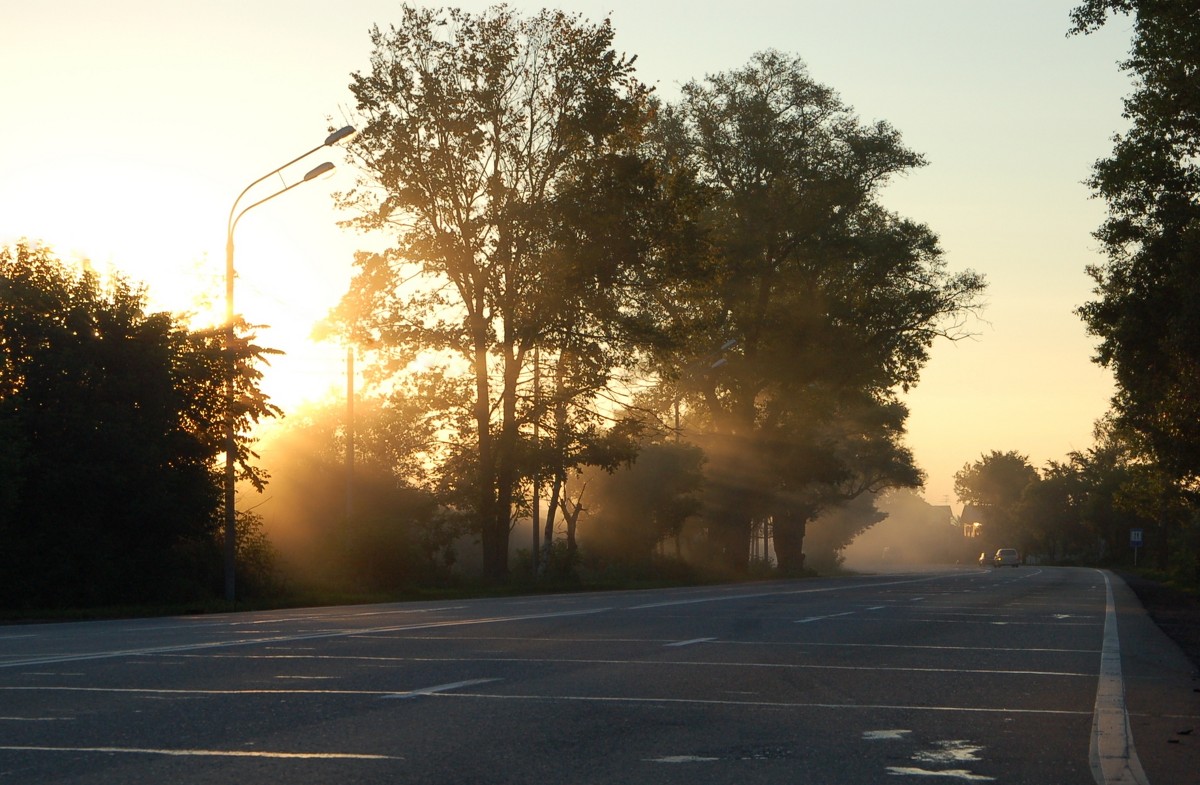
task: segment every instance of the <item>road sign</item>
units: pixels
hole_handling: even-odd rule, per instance
[[[1143,541],[1143,529],[1139,528],[1134,528],[1130,530],[1130,542],[1131,546],[1136,547],[1140,546]]]

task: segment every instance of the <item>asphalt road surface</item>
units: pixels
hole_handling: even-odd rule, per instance
[[[447,783],[723,783],[977,783],[1187,785],[1200,781],[1200,682],[1177,648],[1156,629],[1119,578],[1093,569],[1023,567],[1018,569],[967,569],[669,590],[351,607],[164,619],[0,627],[0,785],[23,783]]]

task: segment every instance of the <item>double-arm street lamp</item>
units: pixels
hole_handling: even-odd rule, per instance
[[[248,211],[300,185],[332,171],[336,167],[331,162],[325,162],[307,172],[302,179],[250,204],[239,210],[240,201],[255,186],[301,160],[326,147],[330,147],[352,136],[356,132],[352,126],[345,126],[327,136],[323,143],[269,172],[247,185],[235,200],[231,208],[227,225],[226,260],[226,289],[225,338],[226,363],[225,394],[225,448],[226,458],[224,480],[224,540],[225,598],[230,601],[235,600],[236,530],[235,497],[236,471],[236,417],[234,409],[237,371],[237,362],[234,349],[235,339],[234,308],[234,231],[240,218]]]

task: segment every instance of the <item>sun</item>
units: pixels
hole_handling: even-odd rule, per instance
[[[146,286],[148,310],[181,314],[194,329],[220,325],[225,319],[225,239],[230,207],[238,187],[214,182],[211,177],[183,168],[174,169],[132,159],[118,160],[79,154],[36,166],[7,168],[5,188],[0,191],[0,242],[9,243],[24,238],[47,245],[64,261],[85,261],[100,275],[119,274],[133,284]],[[327,186],[314,182],[253,209],[242,218],[235,233],[234,312],[256,327],[260,345],[283,351],[264,369],[263,390],[285,410],[332,395],[345,387],[344,347],[311,341],[312,328],[337,302],[349,283],[355,238],[337,227]]]

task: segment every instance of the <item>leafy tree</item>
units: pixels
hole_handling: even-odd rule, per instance
[[[190,596],[203,591],[221,561],[214,538],[221,502],[221,478],[214,470],[216,458],[223,453],[225,350],[221,331],[190,331],[176,316],[145,312],[145,292],[118,276],[103,286],[95,272],[70,270],[48,248],[23,243],[0,249],[0,360],[0,515],[0,594],[25,604],[89,604]],[[242,422],[275,412],[259,391],[252,363],[264,351],[246,341],[234,348],[241,371],[236,382]],[[243,477],[262,483],[248,441],[243,435],[236,444]]]
[[[781,567],[798,567],[805,526],[822,508],[883,487],[920,485],[922,478],[902,440],[907,412],[896,393],[916,384],[934,339],[962,337],[962,323],[985,286],[980,275],[948,272],[935,235],[928,227],[889,212],[878,201],[888,179],[925,163],[921,156],[903,146],[898,132],[886,123],[862,124],[831,90],[813,81],[799,60],[764,51],[743,68],[686,84],[682,100],[658,112],[652,148],[663,172],[662,182],[693,228],[676,233],[677,245],[693,252],[668,257],[659,298],[664,330],[697,353],[727,337],[738,340],[721,369],[680,385],[677,394],[711,430],[709,474],[725,467],[757,467],[713,483],[723,496],[713,523],[719,554],[731,569],[745,569],[752,518],[771,516]],[[687,364],[675,355],[663,358],[664,375]]]
[[[1027,485],[1015,514],[1016,518],[1022,522],[1023,539],[1021,544],[1026,554],[1037,554],[1056,562],[1069,559],[1092,558],[1097,552],[1095,540],[1087,529],[1082,517],[1082,512],[1088,489],[1078,466],[1072,462],[1061,463],[1051,461],[1042,473],[1041,480]]]
[[[1101,339],[1095,360],[1113,371],[1117,386],[1112,405],[1121,423],[1144,436],[1150,456],[1175,481],[1192,484],[1200,475],[1200,322],[1194,305],[1200,294],[1200,115],[1200,17],[1194,3],[1169,0],[1088,0],[1073,11],[1073,33],[1089,33],[1103,26],[1111,14],[1133,14],[1133,44],[1130,56],[1120,67],[1135,78],[1135,91],[1125,100],[1124,115],[1130,122],[1129,130],[1115,137],[1112,155],[1095,163],[1089,185],[1108,203],[1108,217],[1096,233],[1108,256],[1106,263],[1088,268],[1096,283],[1094,300],[1078,309],[1091,334]]]
[[[700,513],[703,476],[701,469],[702,453],[692,445],[669,442],[642,445],[636,459],[629,466],[613,472],[594,470],[588,474],[588,515],[581,536],[590,552],[607,561],[642,567],[650,563],[658,547],[670,540],[677,557],[681,552],[681,537],[685,522]]]
[[[840,567],[844,560],[841,552],[858,536],[889,517],[877,508],[877,494],[863,494],[848,502],[831,509],[820,515],[806,527],[805,546],[805,564],[807,568],[823,572],[831,571]]]
[[[622,190],[636,172],[625,153],[644,114],[647,91],[633,77],[632,61],[614,53],[610,23],[586,24],[576,16],[548,10],[524,20],[502,5],[475,16],[455,9],[436,11],[403,6],[401,23],[384,31],[375,27],[370,71],[354,74],[351,88],[364,123],[353,149],[363,172],[361,187],[341,196],[341,205],[357,211],[357,227],[394,233],[396,245],[384,253],[358,255],[359,270],[341,310],[341,321],[355,332],[410,354],[429,349],[453,353],[469,364],[472,382],[469,404],[472,431],[459,434],[457,486],[474,494],[469,508],[480,524],[485,576],[496,581],[506,575],[509,532],[519,491],[521,430],[533,410],[521,406],[532,349],[546,346],[548,356],[601,357],[592,371],[602,376],[610,361],[588,349],[609,345],[602,334],[582,346],[564,316],[585,303],[603,316],[606,301],[596,295],[620,289],[619,248],[591,255],[569,253],[583,246],[609,249],[608,244],[571,242],[610,234],[624,225],[607,209],[590,213],[607,216],[608,222],[584,227],[572,219],[592,197]],[[591,319],[573,324],[587,328],[607,321]]]
[[[1126,483],[1117,504],[1152,521],[1153,552],[1160,569],[1175,563],[1193,582],[1200,579],[1200,550],[1193,496],[1200,477],[1200,324],[1193,304],[1200,293],[1200,51],[1200,19],[1193,4],[1154,0],[1088,0],[1073,11],[1074,33],[1090,33],[1105,24],[1111,15],[1133,15],[1133,37],[1130,57],[1120,66],[1135,79],[1135,91],[1125,100],[1124,115],[1131,122],[1128,131],[1115,137],[1112,155],[1096,163],[1090,185],[1108,204],[1108,217],[1096,233],[1107,253],[1107,263],[1090,268],[1097,299],[1078,309],[1090,332],[1101,340],[1095,360],[1112,370],[1118,387],[1112,403],[1117,427],[1135,433],[1136,460],[1127,467],[1137,479]]]
[[[355,458],[352,477],[346,472],[346,414],[341,406],[310,407],[297,413],[263,439],[262,460],[273,476],[271,496],[258,508],[265,530],[282,556],[287,577],[295,584],[350,591],[391,591],[443,582],[455,560],[454,541],[463,533],[440,514],[433,494],[417,485],[425,479],[417,462],[433,438],[426,419],[412,400],[399,393],[391,398],[362,397],[355,407]]]
[[[1151,528],[1152,520],[1144,518],[1135,510],[1126,508],[1122,502],[1123,488],[1131,482],[1132,455],[1125,443],[1110,430],[1111,419],[1097,428],[1097,443],[1085,452],[1072,454],[1069,459],[1080,475],[1086,494],[1081,504],[1080,519],[1093,541],[1097,558],[1103,562],[1111,563],[1124,561],[1130,528]]]
[[[955,474],[954,483],[955,494],[961,501],[983,508],[985,519],[984,538],[997,547],[1011,544],[1014,538],[1022,536],[1020,529],[1019,505],[1028,488],[1040,479],[1038,472],[1029,462],[1027,457],[1015,451],[1001,452],[993,450],[976,461],[967,463]]]

